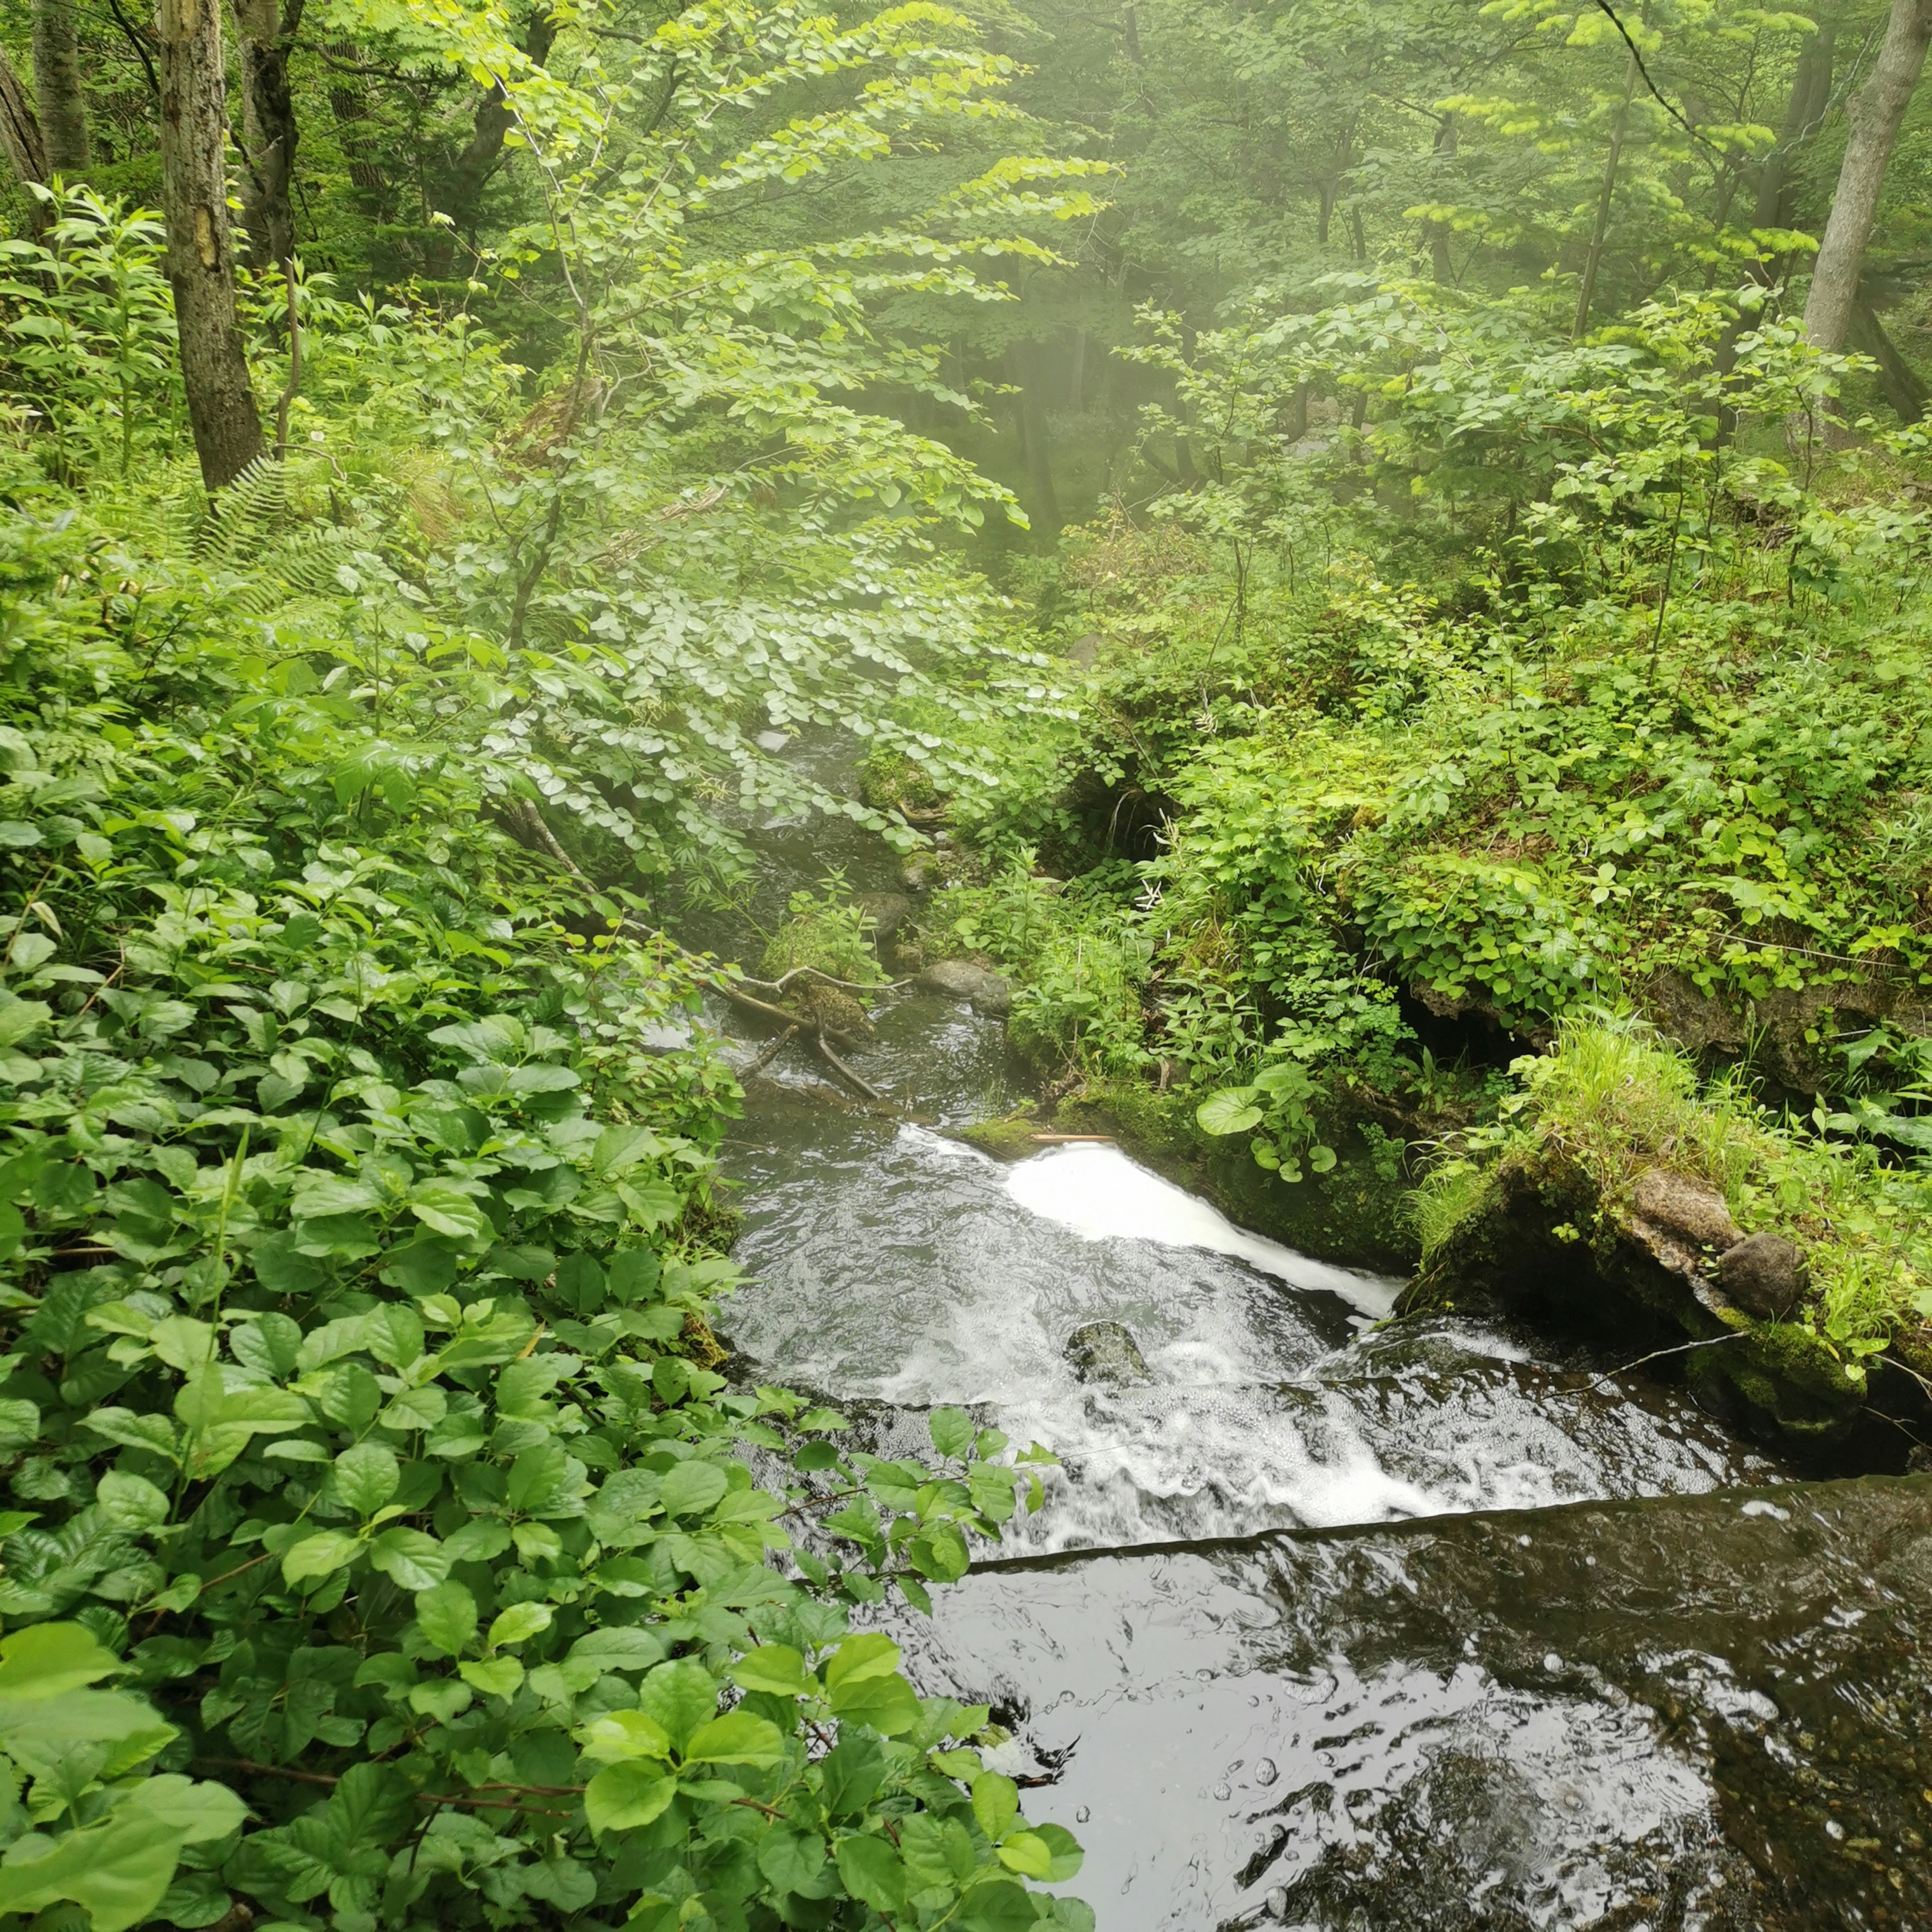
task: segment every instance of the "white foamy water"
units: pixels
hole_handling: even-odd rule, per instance
[[[1194,1248],[1235,1258],[1294,1287],[1335,1294],[1374,1319],[1391,1312],[1401,1282],[1327,1264],[1235,1226],[1209,1204],[1133,1161],[1114,1145],[1069,1144],[1024,1162],[1010,1171],[1006,1190],[1022,1207],[1092,1241],[1118,1239],[1143,1240],[1169,1247]]]
[[[1062,1458],[1046,1511],[1010,1528],[1010,1551],[1118,1546],[1623,1495],[1698,1490],[1750,1478],[1742,1459],[1685,1403],[1664,1414],[1538,1364],[1505,1337],[1454,1321],[1372,1331],[1367,1318],[1387,1311],[1396,1284],[1322,1263],[1251,1233],[1109,1145],[1070,1144],[1009,1167],[934,1130],[842,1116],[814,1107],[764,1120],[760,1146],[740,1145],[734,1165],[754,1186],[738,1256],[754,1277],[724,1312],[730,1339],[778,1378],[846,1400],[870,1397],[898,1412],[866,1418],[866,1445],[888,1455],[926,1451],[924,1412],[942,1403],[974,1406],[1020,1443],[1043,1442]],[[1074,1330],[1100,1320],[1126,1327],[1145,1359],[1149,1382],[1125,1388],[1082,1382],[1064,1352]]]

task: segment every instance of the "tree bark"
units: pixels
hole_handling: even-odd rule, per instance
[[[48,172],[40,129],[35,113],[17,74],[3,53],[0,53],[0,146],[24,190],[31,184],[45,184]],[[44,233],[50,224],[47,206],[29,192],[27,196],[35,233]]]
[[[1801,50],[1779,142],[1766,158],[1759,171],[1752,226],[1759,230],[1790,228],[1795,218],[1797,182],[1792,164],[1816,134],[1829,107],[1838,22],[1835,17],[1822,17]]]
[[[514,124],[514,116],[500,82],[488,94],[476,110],[472,136],[454,164],[444,208],[462,233],[474,237],[478,219],[482,194],[501,158],[506,136]],[[523,51],[539,67],[546,61],[556,36],[557,24],[545,0],[538,0],[526,28]]]
[[[1828,351],[1843,350],[1849,340],[1857,306],[1859,278],[1891,156],[1932,43],[1932,0],[1892,0],[1886,31],[1871,74],[1848,105],[1851,131],[1826,229],[1814,266],[1804,316],[1806,334],[1814,346]]]
[[[49,170],[74,182],[82,178],[92,164],[72,0],[32,0],[32,41],[35,95]]]
[[[1629,112],[1640,72],[1634,53],[1628,62],[1626,86],[1613,124],[1611,142],[1592,232],[1580,283],[1577,309],[1573,328],[1573,340],[1580,343],[1586,332],[1612,210],[1615,187],[1627,133]]]
[[[305,0],[235,0],[239,37],[243,115],[241,146],[245,166],[241,188],[244,224],[248,232],[247,260],[254,268],[290,262],[294,253],[293,168],[299,136],[288,78],[288,61],[302,19]]]
[[[226,97],[219,0],[160,0],[162,199],[167,236],[166,267],[173,293],[187,401],[204,483],[211,494],[219,493],[265,452],[264,437],[237,321],[232,241],[227,214],[225,161]]]
[[[1924,418],[1929,394],[1925,384],[1891,339],[1870,298],[1861,295],[1855,309],[1848,346],[1874,358],[1878,364],[1878,380],[1882,394],[1903,423],[1914,424]]]
[[[1450,286],[1454,282],[1450,230],[1448,224],[1433,218],[1424,223],[1424,232],[1430,253],[1432,279],[1439,286]],[[1454,160],[1458,154],[1460,132],[1455,114],[1446,113],[1438,126],[1432,147],[1438,178],[1444,164]]]

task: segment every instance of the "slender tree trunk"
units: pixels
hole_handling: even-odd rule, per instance
[[[1606,243],[1616,184],[1627,133],[1628,116],[1640,73],[1634,56],[1628,62],[1625,88],[1613,124],[1611,142],[1591,239],[1584,265],[1572,340],[1580,342],[1586,333],[1597,281]]]
[[[235,0],[240,40],[243,116],[241,146],[245,165],[241,188],[244,224],[248,231],[247,260],[256,269],[291,261],[296,248],[292,189],[298,134],[289,81],[287,62],[304,13],[304,0]]]
[[[31,184],[45,184],[48,172],[40,128],[27,93],[11,64],[0,52],[0,148],[24,190]],[[50,224],[46,206],[28,192],[30,214],[36,233],[44,233]]]
[[[1860,353],[1870,356],[1879,364],[1878,381],[1885,399],[1904,423],[1916,423],[1924,417],[1928,397],[1926,385],[1891,339],[1870,299],[1862,294],[1855,308],[1849,346]]]
[[[73,0],[32,0],[32,38],[35,97],[49,170],[75,182],[84,177],[91,164],[86,114],[82,93]]]
[[[1068,388],[1069,412],[1076,416],[1083,413],[1084,407],[1084,379],[1088,332],[1083,327],[1074,328]]]
[[[1848,105],[1851,131],[1826,232],[1816,260],[1804,314],[1805,332],[1812,344],[1821,350],[1841,351],[1848,342],[1857,306],[1859,278],[1892,153],[1932,43],[1932,0],[1892,0],[1886,31],[1871,74]]]
[[[212,495],[220,491],[265,452],[263,434],[237,321],[232,251],[227,211],[225,161],[226,95],[219,0],[160,0],[162,199],[167,236],[166,266],[172,290],[189,415],[205,484]]]
[[[1430,254],[1432,278],[1440,286],[1450,286],[1454,280],[1450,226],[1445,222],[1432,219],[1424,223],[1424,231]],[[1460,135],[1456,116],[1446,113],[1438,128],[1432,147],[1438,176],[1444,164],[1454,160],[1458,153]]]

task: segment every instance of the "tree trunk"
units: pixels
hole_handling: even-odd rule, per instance
[[[25,190],[30,184],[45,184],[48,172],[40,129],[36,116],[18,75],[3,53],[0,53],[0,147]],[[36,233],[44,233],[50,224],[47,206],[28,192],[31,217]]]
[[[476,110],[472,136],[455,161],[445,199],[445,211],[454,221],[459,232],[473,237],[479,217],[482,197],[502,154],[505,140],[516,118],[500,82],[492,89]],[[548,59],[558,25],[545,0],[538,0],[526,25],[523,51],[539,67]]]
[[[245,166],[241,189],[244,224],[248,232],[247,260],[256,270],[291,260],[296,248],[292,189],[298,134],[289,82],[288,60],[302,16],[304,0],[288,0],[286,9],[275,0],[235,0],[239,36],[243,114],[241,147]]]
[[[162,199],[167,236],[166,266],[173,296],[189,414],[205,485],[212,494],[219,492],[265,452],[263,434],[238,325],[225,170],[226,100],[219,0],[160,0]]]
[[[1850,134],[1826,229],[1814,266],[1804,316],[1805,332],[1814,347],[1828,351],[1843,350],[1849,339],[1856,310],[1860,274],[1893,148],[1932,43],[1932,0],[1892,0],[1886,31],[1871,74],[1849,104]]]
[[[1855,308],[1849,345],[1858,352],[1871,356],[1879,364],[1878,382],[1886,400],[1904,424],[1917,423],[1924,417],[1928,396],[1927,386],[1892,340],[1869,298],[1861,295]]]
[[[1801,50],[1784,124],[1778,142],[1765,159],[1759,171],[1752,226],[1757,230],[1790,228],[1795,219],[1797,180],[1792,164],[1817,132],[1829,107],[1838,22],[1835,18],[1822,17]]]
[[[86,116],[82,88],[73,0],[32,0],[32,41],[35,95],[49,171],[76,182],[83,177],[91,164]]]
[[[1628,115],[1639,76],[1638,63],[1634,54],[1628,62],[1625,88],[1613,124],[1611,142],[1592,235],[1580,284],[1578,305],[1573,328],[1573,340],[1580,342],[1586,332],[1598,274],[1606,243],[1616,184],[1627,132]]]
[[[1450,286],[1454,280],[1451,247],[1451,232],[1448,224],[1433,218],[1424,223],[1424,231],[1430,254],[1432,278],[1438,285]],[[1432,148],[1438,177],[1444,164],[1454,160],[1458,154],[1460,134],[1455,115],[1446,113],[1438,128]]]

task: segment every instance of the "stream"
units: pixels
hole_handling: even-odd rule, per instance
[[[753,1081],[724,1160],[745,1222],[734,1254],[749,1279],[722,1310],[719,1327],[756,1373],[839,1402],[879,1454],[920,1452],[927,1409],[952,1402],[1058,1454],[1046,1505],[961,1584],[935,1592],[935,1616],[892,1620],[918,1687],[991,1704],[1012,1735],[997,1768],[1048,1781],[1026,1795],[1030,1815],[1067,1824],[1088,1850],[1077,1892],[1107,1932],[1187,1928],[1788,1928],[1932,1924],[1932,1695],[1919,1642],[1932,1593],[1932,1478],[1808,1482],[1698,1410],[1685,1390],[1538,1335],[1450,1316],[1378,1329],[1400,1283],[1324,1264],[1246,1232],[1110,1145],[1054,1145],[1005,1164],[951,1136],[1030,1090],[998,1024],[953,1000],[910,990],[882,1000],[860,1068],[890,1104],[870,1110],[830,1094],[826,1069],[794,1046]],[[758,827],[759,922],[836,862],[855,891],[898,890],[897,861],[868,834],[822,821]],[[1132,1387],[1083,1382],[1065,1352],[1075,1329],[1105,1320],[1132,1332],[1149,1378]],[[716,921],[687,938],[754,960],[755,944]],[[708,1023],[756,1043],[722,1004]]]

